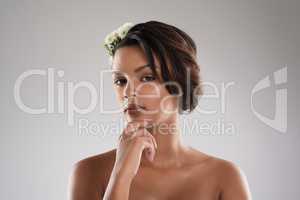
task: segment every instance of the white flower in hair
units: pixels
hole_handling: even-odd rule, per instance
[[[130,22],[126,22],[116,30],[113,31],[106,36],[104,42],[104,46],[108,53],[111,58],[113,55],[113,51],[114,49],[117,45],[127,34],[129,30],[134,24]],[[109,59],[112,60],[112,58]]]
[[[117,33],[118,31],[119,36],[123,39],[126,35],[129,30],[133,25],[132,23],[128,22],[126,23],[124,23],[120,28],[119,26]]]
[[[118,35],[119,34],[115,31],[112,32],[106,36],[105,41],[105,43],[109,45],[115,40]]]

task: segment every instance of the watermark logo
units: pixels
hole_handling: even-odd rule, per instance
[[[22,73],[17,79],[14,86],[14,97],[16,104],[20,109],[26,113],[31,114],[59,113],[61,114],[65,113],[65,108],[67,113],[68,125],[73,126],[74,124],[74,117],[75,113],[82,114],[86,114],[92,112],[96,107],[98,98],[98,94],[96,88],[92,83],[88,81],[70,82],[64,83],[63,81],[55,82],[55,77],[62,78],[64,77],[64,70],[57,70],[57,71],[53,68],[49,68],[46,70],[34,69],[28,70]],[[24,103],[21,97],[21,87],[24,81],[34,75],[43,77],[47,83],[47,106],[42,108],[33,108],[29,106]],[[79,108],[75,103],[75,94],[80,88],[88,91],[90,95],[90,100],[89,105],[85,108]],[[64,100],[65,92],[65,88],[67,88],[67,105],[65,105]],[[55,102],[57,102],[57,106],[55,106]],[[57,92],[57,96],[55,95]]]
[[[175,134],[174,131],[178,128],[180,131],[181,135],[193,136],[195,135],[200,136],[198,135],[205,136],[236,136],[236,128],[234,123],[230,121],[226,121],[226,120],[222,118],[218,118],[217,120],[208,121],[204,121],[199,119],[193,119],[183,118],[180,122],[179,126],[175,123],[165,123],[163,122],[155,126],[157,131],[156,133],[163,134],[161,135],[168,134]],[[80,118],[77,123],[76,130],[79,136],[95,136],[103,138],[107,136],[114,137],[119,135],[126,126],[124,125],[126,124],[123,118],[120,118],[116,120],[103,122],[104,121],[96,121],[90,120],[86,118]]]
[[[253,88],[251,92],[251,109],[255,116],[261,121],[265,124],[278,131],[282,133],[286,133],[287,131],[287,88],[281,88],[282,85],[287,83],[287,66],[286,66],[282,68],[265,77],[258,82],[256,84]],[[272,86],[272,84],[274,84],[275,92],[275,101],[276,99],[275,107],[275,111],[274,118],[269,118],[266,116],[258,112],[255,108],[253,102],[253,98],[255,94],[259,91],[266,89]]]
[[[104,91],[112,93],[111,83],[104,81],[107,77],[112,79],[113,69],[101,70],[100,75],[100,81],[98,86],[88,81],[64,81],[65,71],[53,68],[49,68],[45,69],[32,69],[25,71],[18,76],[15,82],[14,89],[14,97],[16,104],[23,112],[36,115],[41,114],[52,114],[56,113],[61,114],[66,114],[67,122],[69,126],[74,126],[76,115],[84,115],[93,112],[96,108],[98,104],[101,115],[108,115],[122,113],[124,108],[108,109],[104,106],[107,94]],[[210,91],[201,96],[202,101],[207,100],[207,104],[202,104],[196,107],[194,112],[207,115],[215,115],[220,114],[222,119],[226,111],[226,97],[230,88],[236,84],[233,81],[219,84],[205,81],[201,85]],[[178,83],[174,81],[165,82],[160,84],[148,81],[136,84],[133,81],[132,88],[136,87],[139,98],[148,99],[161,99],[160,103],[157,107],[158,109],[142,111],[144,115],[149,114],[154,114],[162,111],[165,114],[170,114],[173,112],[177,112],[177,109],[172,110],[168,110],[164,103],[173,96],[160,96],[160,87],[168,85],[176,86],[180,92],[179,92],[178,97],[182,96],[182,89]],[[22,97],[22,86],[25,81],[29,81],[33,76],[37,76],[47,84],[45,89],[47,92],[45,106],[36,107],[25,103]],[[80,90],[84,90],[88,92],[89,99],[88,104],[84,107],[80,107],[75,103],[76,95]],[[186,88],[187,92],[191,91],[189,82],[191,79],[191,74],[188,69]],[[144,87],[149,88],[153,88],[154,93],[143,93]],[[215,130],[218,125],[211,124],[210,129]],[[99,130],[104,127],[91,126]],[[226,121],[221,120],[223,125]],[[219,128],[216,130],[225,130]],[[191,97],[187,94],[187,98]]]
[[[48,68],[47,70],[33,69],[23,72],[16,80],[14,88],[14,96],[17,106],[26,113],[33,114],[46,114],[57,113],[62,114],[66,113],[68,125],[74,126],[75,116],[77,114],[83,115],[92,112],[99,103],[101,114],[112,114],[121,113],[123,109],[121,108],[111,110],[107,110],[104,106],[104,100],[106,96],[104,93],[105,88],[110,88],[107,82],[104,81],[104,77],[111,76],[111,70],[103,70],[100,74],[100,86],[99,90],[95,85],[88,81],[79,81],[75,82],[69,81],[63,81],[64,74],[64,70],[56,70],[53,68]],[[282,133],[287,132],[287,90],[286,86],[287,80],[287,66],[282,68],[265,77],[256,83],[251,92],[251,109],[254,114],[261,122]],[[221,119],[223,119],[226,109],[226,98],[229,88],[235,87],[235,82],[231,81],[232,82],[222,83],[219,89],[216,83],[210,82],[202,82],[202,86],[210,91],[209,93],[204,93],[201,97],[202,100],[199,106],[195,107],[195,112],[207,115],[215,115],[220,114]],[[43,78],[47,83],[47,105],[44,107],[34,108],[24,103],[21,97],[21,90],[23,82],[34,75]],[[259,92],[266,92],[266,89],[272,89],[275,88],[275,110],[273,117],[268,117],[265,115],[254,106],[254,97]],[[75,95],[80,89],[88,91],[90,98],[89,104],[84,108],[78,107],[75,103]],[[217,132],[213,130],[224,132],[226,126],[232,127],[233,124],[228,124],[227,121],[220,120],[222,126],[211,124],[211,128],[210,132]],[[146,82],[137,86],[137,89],[142,90],[140,86],[144,86],[145,85],[159,87],[150,82]],[[90,126],[89,129],[102,131],[103,127],[101,126]],[[157,98],[157,96],[147,96],[147,98]],[[168,96],[165,96],[161,102],[163,103]],[[202,102],[209,99],[208,104]],[[235,128],[228,128],[234,132]],[[172,84],[176,85],[176,83],[165,83],[168,84]],[[201,128],[208,126],[204,124]],[[164,106],[160,105],[163,110]],[[59,79],[59,81],[55,81],[55,79]],[[64,99],[66,95],[66,102]],[[199,124],[200,122],[194,123]],[[83,123],[82,125],[87,125]]]

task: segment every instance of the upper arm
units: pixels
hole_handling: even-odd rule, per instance
[[[221,183],[222,181],[221,188],[221,199],[224,200],[250,200],[252,199],[249,187],[246,176],[242,170],[236,165],[232,162],[226,161],[224,165],[222,167],[222,178]]]
[[[68,190],[68,199],[71,200],[87,200],[85,199],[94,200],[101,200],[102,198],[100,194],[101,192],[101,188],[97,188],[97,184],[95,182],[95,178],[93,178],[93,172],[89,163],[88,162],[83,160],[84,161],[80,161],[74,165],[70,175],[69,177]]]

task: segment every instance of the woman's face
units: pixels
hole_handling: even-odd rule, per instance
[[[136,120],[150,119],[154,122],[159,123],[170,120],[177,115],[177,101],[176,96],[169,94],[161,80],[161,72],[157,58],[154,56],[157,73],[159,77],[155,77],[149,65],[145,67],[148,63],[145,55],[139,46],[130,46],[128,47],[122,47],[117,50],[114,57],[112,67],[113,72],[112,77],[114,87],[118,101],[122,107],[124,116],[128,122]],[[131,105],[134,104],[139,107],[139,111],[129,110],[125,111],[128,105]]]

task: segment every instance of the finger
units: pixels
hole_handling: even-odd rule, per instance
[[[158,147],[156,140],[152,134],[145,128],[142,129],[140,129],[132,134],[131,137],[127,138],[129,139],[133,139],[135,137],[145,136],[150,138],[156,150]]]
[[[146,134],[137,134],[135,133],[141,129],[145,131],[151,131],[154,126],[153,121],[152,119],[142,119],[144,120],[139,120],[133,121],[128,123],[126,127],[123,131],[122,135],[120,135],[119,140],[126,140],[126,141],[131,139],[136,136],[144,135],[148,135]],[[155,142],[154,140],[155,146],[156,149],[157,147],[156,140]]]
[[[149,136],[154,144],[154,145],[157,150],[158,146],[155,138],[151,133],[147,132],[146,132],[146,135]]]
[[[135,137],[144,136],[147,134],[143,133],[147,130],[143,129],[139,128],[141,129],[136,130],[138,131],[133,131],[132,133],[128,135],[123,137],[123,140],[127,140],[126,141],[134,139]]]
[[[132,137],[132,134],[138,130],[138,124],[128,123],[127,125],[122,132],[122,133],[119,137],[119,139],[124,140],[126,140]]]
[[[139,128],[144,127],[148,127],[150,124],[151,123],[147,120],[139,120],[137,121],[129,122],[124,130],[125,134],[132,134],[132,132],[137,131]]]
[[[149,134],[150,134],[146,128],[142,127],[141,126],[138,130],[133,133],[132,134],[132,139],[134,137],[147,136]]]
[[[135,147],[142,148],[140,149],[148,148],[148,151],[153,151],[155,154],[155,148],[153,143],[150,137],[148,136],[137,136],[139,137],[135,137],[133,140],[134,143],[138,145]],[[150,145],[149,147],[147,144],[149,143]],[[146,148],[144,145],[147,145]],[[146,141],[146,144],[145,143]]]
[[[141,135],[150,137],[153,143],[155,148],[157,149],[158,146],[156,140],[153,135],[149,132],[147,128],[143,128],[145,129],[141,129],[141,130],[136,132],[135,135],[136,136],[141,136]]]
[[[154,157],[156,152],[155,151],[153,143],[149,137],[145,136],[139,136],[143,138],[143,144],[142,144],[143,146],[142,151],[143,151],[145,156],[149,161],[153,161]]]
[[[140,121],[135,121],[128,123],[125,129],[122,134],[126,135],[124,137],[125,139],[129,138],[129,139],[133,137],[134,133],[136,132],[140,129],[148,127],[148,130],[150,126],[152,126],[150,121],[144,120],[138,120]]]

